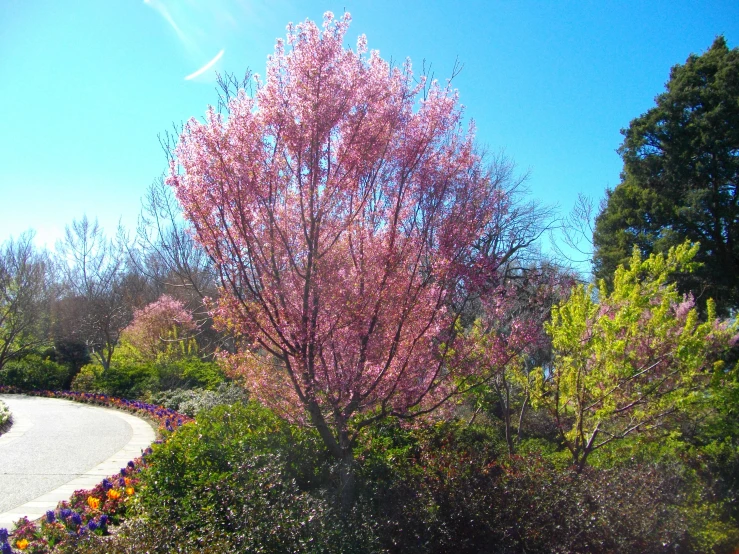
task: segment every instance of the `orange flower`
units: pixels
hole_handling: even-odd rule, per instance
[[[131,479],[127,477],[123,479],[125,480],[124,481],[126,486],[130,486],[131,484]]]
[[[87,503],[90,508],[94,510],[98,510],[100,503],[100,499],[97,498],[90,495],[87,499]]]
[[[16,542],[16,547],[20,550],[24,550],[28,547],[29,543],[29,541],[25,539],[21,539]]]
[[[107,495],[108,499],[113,500],[119,499],[121,496],[121,492],[117,490],[113,489],[112,489],[107,492]]]
[[[133,487],[127,487],[125,490],[128,495],[131,496],[135,493],[135,491]]]

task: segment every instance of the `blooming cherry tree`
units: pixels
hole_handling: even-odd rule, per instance
[[[490,280],[501,260],[490,236],[510,208],[510,167],[486,166],[474,148],[472,127],[464,129],[457,93],[449,86],[414,78],[409,61],[401,68],[393,68],[374,51],[368,53],[364,36],[359,38],[355,52],[341,46],[350,20],[348,13],[339,21],[327,12],[322,31],[311,21],[288,27],[287,44],[278,41],[263,82],[259,80],[253,97],[242,90],[227,103],[228,118],[209,108],[204,122],[189,120],[175,148],[169,180],[200,243],[215,263],[224,287],[214,309],[217,319],[249,346],[228,359],[234,371],[245,377],[254,396],[286,416],[313,424],[336,459],[351,461],[353,441],[361,428],[387,416],[405,417],[433,410],[479,377],[474,366],[456,362],[464,349],[454,350],[460,314],[471,291]],[[520,245],[505,252],[507,260]]]

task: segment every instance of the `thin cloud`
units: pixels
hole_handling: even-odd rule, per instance
[[[174,20],[164,4],[158,0],[144,0],[144,3],[150,6],[158,12],[169,24],[175,32],[180,40],[182,41],[186,48],[190,49],[192,46],[186,35]]]
[[[201,75],[207,71],[214,66],[223,55],[226,49],[222,49],[215,57],[199,69],[189,75],[185,77],[185,80],[191,80]]]

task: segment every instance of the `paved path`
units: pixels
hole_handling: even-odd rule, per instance
[[[32,519],[40,517],[48,510],[54,508],[60,500],[67,500],[75,490],[92,488],[105,477],[116,473],[130,460],[138,456],[155,438],[155,432],[147,422],[126,412],[63,400],[19,395],[0,395],[0,399],[8,406],[13,416],[13,424],[9,431],[0,437],[0,527],[10,528],[12,523],[24,515]]]

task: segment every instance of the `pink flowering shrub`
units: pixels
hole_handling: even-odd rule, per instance
[[[143,361],[155,361],[162,356],[173,358],[181,357],[190,353],[194,350],[194,345],[191,339],[197,328],[191,312],[187,310],[183,303],[167,295],[162,295],[157,301],[148,305],[142,309],[135,311],[133,321],[122,333],[122,341],[132,347]]]

